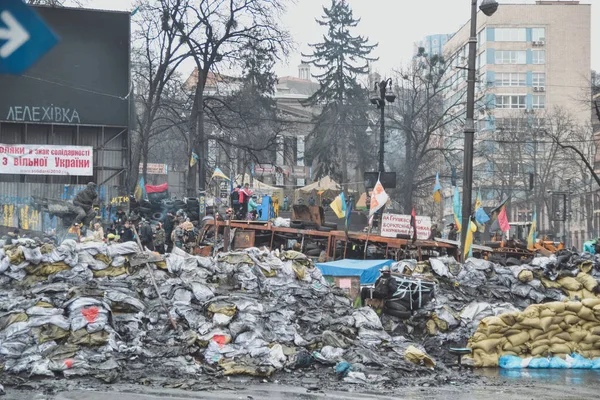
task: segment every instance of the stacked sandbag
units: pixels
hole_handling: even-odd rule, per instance
[[[585,299],[580,302],[568,301],[531,305],[521,312],[506,313],[498,316],[484,318],[480,323],[476,331],[469,340],[468,345],[473,351],[472,357],[474,366],[479,367],[497,367],[500,357],[506,355],[517,356],[522,358],[555,356],[564,359],[569,355],[576,353],[588,359],[600,358],[600,299]]]
[[[109,383],[124,376],[146,376],[148,370],[166,377],[198,376],[205,367],[225,375],[242,374],[266,376],[283,369],[306,363],[306,358],[328,365],[341,360],[373,366],[390,365],[403,373],[424,368],[403,359],[403,355],[411,343],[399,336],[394,338],[384,330],[377,314],[371,308],[353,309],[351,300],[339,289],[330,287],[310,259],[301,253],[291,251],[280,253],[255,248],[220,254],[214,258],[193,256],[176,248],[161,261],[140,265],[131,258],[140,251],[134,242],[107,245],[99,242],[77,243],[68,239],[58,246],[38,244],[34,241],[22,239],[15,244],[0,248],[0,373],[55,377],[93,376]]]

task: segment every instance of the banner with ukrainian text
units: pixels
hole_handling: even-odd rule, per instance
[[[50,175],[93,176],[93,147],[89,146],[77,146],[21,144],[0,144],[0,174]]]

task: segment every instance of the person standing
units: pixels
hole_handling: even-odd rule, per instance
[[[240,190],[240,201],[242,213],[242,219],[246,219],[246,215],[248,208],[248,204],[250,200],[252,193],[249,188],[249,184],[245,183],[244,187]]]
[[[174,216],[170,211],[165,217],[163,226],[165,234],[165,240],[166,248],[167,246],[166,252],[170,253],[173,247],[173,243],[171,239],[171,235],[173,231],[174,227]]]
[[[234,189],[230,194],[231,207],[233,211],[235,216],[232,218],[236,218],[240,208],[240,188],[239,186],[235,188]]]
[[[314,197],[314,196],[310,195],[312,196],[310,197],[308,202],[309,206],[314,206],[316,205],[316,201]]]
[[[153,239],[153,243],[156,250],[159,254],[164,254],[165,252],[165,243],[166,233],[162,226],[162,223],[158,223],[155,230]]]
[[[248,203],[247,209],[248,215],[248,219],[255,220],[256,220],[257,214],[258,203],[256,202],[257,196],[253,194]]]
[[[140,231],[139,236],[140,234],[140,241],[143,247],[147,247],[149,251],[154,251],[153,236],[152,228],[146,220],[143,218],[139,226]]]
[[[287,195],[286,195],[283,200],[283,210],[287,212],[288,210],[289,204],[289,200]]]
[[[119,235],[121,243],[129,242],[134,240],[134,236],[133,231],[131,228],[130,223],[127,219],[124,224],[122,228],[119,233]]]

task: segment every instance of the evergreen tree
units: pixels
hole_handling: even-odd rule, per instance
[[[315,127],[309,138],[307,156],[318,161],[317,176],[329,174],[347,183],[348,169],[348,147],[360,147],[362,143],[352,143],[357,136],[355,131],[357,126],[361,126],[364,133],[367,114],[366,91],[358,84],[357,77],[368,73],[368,62],[377,60],[369,56],[377,44],[368,44],[368,38],[352,34],[352,30],[358,26],[360,19],[355,19],[349,5],[343,0],[332,0],[329,8],[323,7],[324,15],[322,20],[317,20],[318,25],[328,27],[321,43],[311,44],[313,52],[307,55],[303,54],[307,62],[316,67],[320,72],[312,76],[319,81],[320,87],[307,101],[308,104],[323,108],[315,120]]]

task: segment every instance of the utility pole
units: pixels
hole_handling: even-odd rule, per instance
[[[384,172],[385,136],[385,108],[386,102],[393,103],[396,97],[391,90],[392,84],[391,78],[387,78],[378,83],[375,83],[375,92],[379,95],[370,99],[371,103],[378,106],[377,107],[380,111],[380,126],[379,149],[379,161],[378,172]]]
[[[467,233],[470,228],[470,219],[472,211],[471,205],[472,201],[473,167],[473,154],[475,127],[474,120],[475,95],[477,36],[477,6],[478,0],[471,0],[471,8],[470,35],[468,43],[468,75],[466,117],[464,132],[463,192],[462,205],[461,238],[461,254],[464,254]],[[494,14],[498,7],[498,3],[494,0],[483,0],[480,9],[486,16],[490,16]]]

